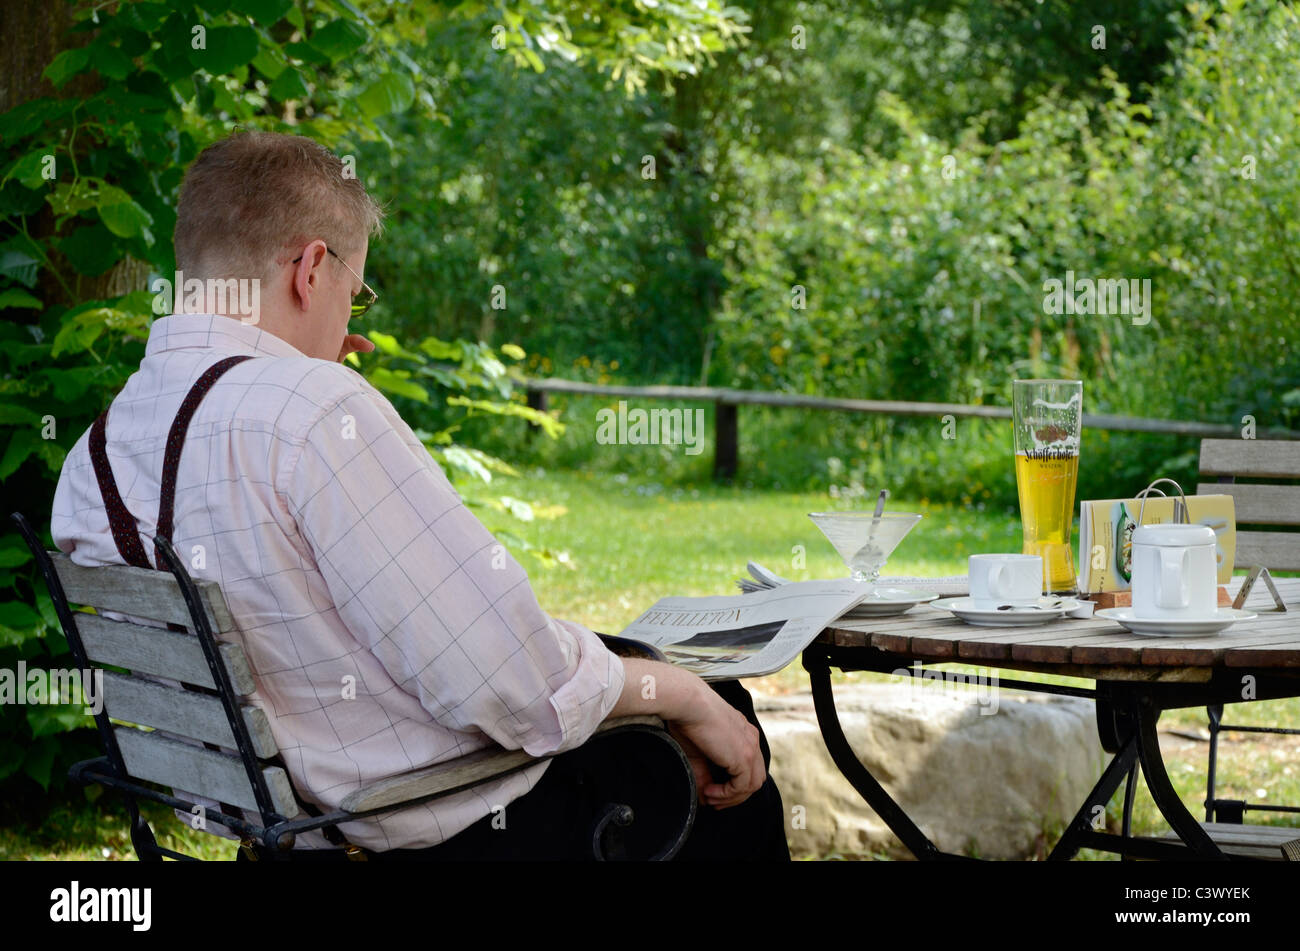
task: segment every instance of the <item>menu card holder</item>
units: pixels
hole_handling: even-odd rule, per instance
[[[1240,610],[1249,596],[1257,580],[1262,577],[1274,601],[1276,607],[1268,609],[1255,608],[1256,611],[1267,611],[1288,612],[1288,608],[1279,593],[1267,568],[1262,566],[1253,566],[1249,571],[1241,586],[1232,606]]]

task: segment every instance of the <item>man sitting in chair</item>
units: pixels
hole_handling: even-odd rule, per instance
[[[347,328],[376,298],[363,279],[369,237],[380,230],[382,212],[336,156],[308,138],[242,131],[210,146],[191,164],[181,189],[175,235],[176,265],[188,280],[256,279],[261,293],[257,313],[238,313],[233,298],[221,313],[174,313],[153,323],[143,362],[111,404],[103,431],[85,433],[65,460],[53,507],[54,542],[79,565],[151,564],[156,533],[170,428],[188,393],[193,406],[174,479],[173,545],[196,577],[220,582],[256,679],[256,692],[299,796],[323,810],[336,809],[347,794],[375,781],[498,745],[537,756],[580,749],[605,718],[654,713],[664,719],[692,762],[702,805],[680,858],[788,858],[780,796],[767,772],[768,751],[747,692],[736,683],[709,685],[679,667],[613,655],[590,629],[543,612],[521,567],[466,508],[438,465],[386,398],[341,360],[374,344]],[[590,834],[577,793],[601,787],[603,771],[645,787],[611,751],[598,761],[569,752],[503,778],[425,804],[339,826],[347,841],[382,858],[589,858]],[[317,831],[300,835],[293,857],[339,858],[344,850]]]

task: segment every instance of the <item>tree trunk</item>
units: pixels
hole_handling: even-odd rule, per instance
[[[76,11],[93,7],[89,0],[79,0],[75,5],[56,0],[36,4],[30,0],[0,0],[0,34],[8,41],[0,45],[0,114],[34,99],[45,97],[86,99],[102,86],[98,76],[90,74],[76,76],[57,91],[41,74],[59,52],[89,44],[95,36],[94,32],[69,33],[70,28],[77,22]],[[146,263],[127,257],[103,274],[94,277],[80,276],[76,282],[82,299],[108,298],[145,288],[149,270]],[[67,299],[59,282],[45,270],[40,277],[36,292],[45,304],[73,305],[79,301]],[[52,211],[47,205],[27,223],[33,239],[41,241],[53,234],[54,222]],[[57,167],[61,172],[69,166],[61,161]]]

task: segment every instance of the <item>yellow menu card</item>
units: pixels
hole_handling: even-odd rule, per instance
[[[1080,514],[1079,589],[1081,593],[1130,590],[1131,552],[1132,535],[1137,526],[1142,499],[1082,501]],[[1216,534],[1217,581],[1221,586],[1230,580],[1234,564],[1236,534],[1234,500],[1229,494],[1186,496],[1189,522],[1208,525]],[[1174,497],[1152,497],[1146,499],[1142,517],[1143,525],[1173,522]]]

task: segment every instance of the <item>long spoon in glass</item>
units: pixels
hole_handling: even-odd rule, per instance
[[[867,540],[851,560],[851,564],[855,564],[872,548],[874,539],[889,493],[887,489],[881,489],[873,514],[871,528]]]

